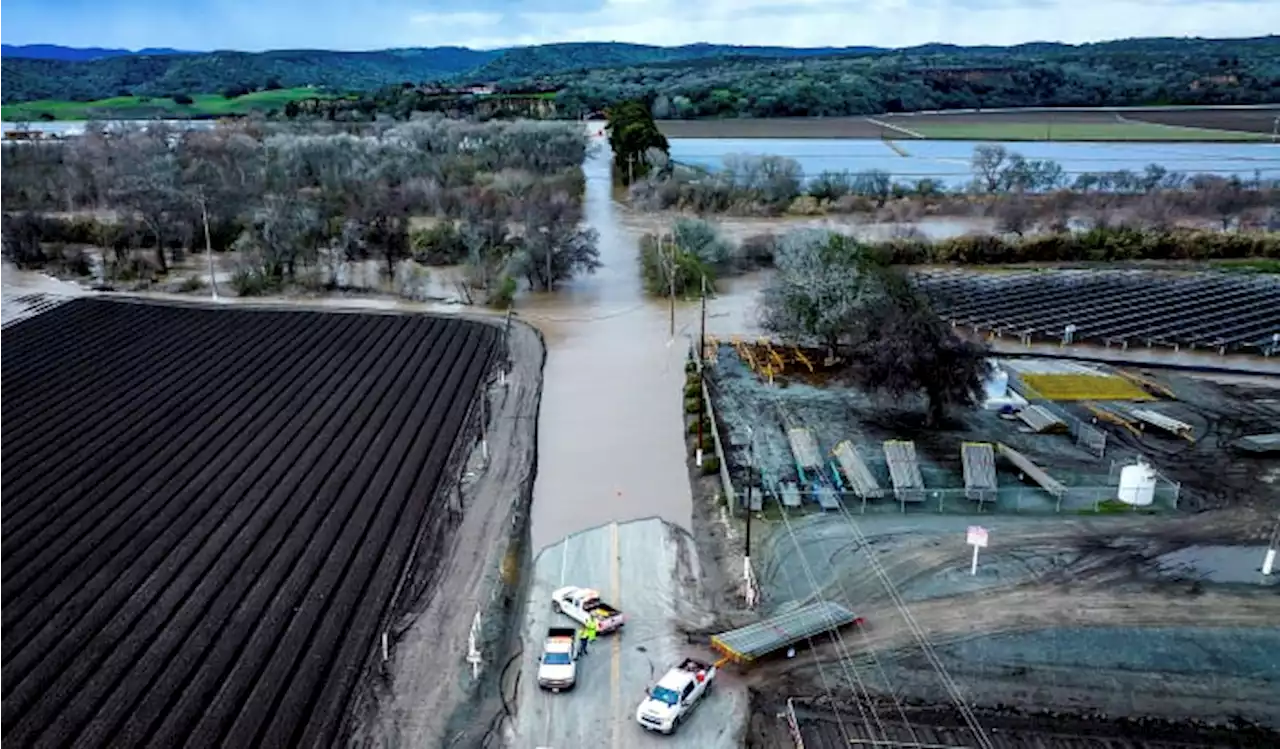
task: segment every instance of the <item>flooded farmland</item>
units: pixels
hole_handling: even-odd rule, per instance
[[[735,154],[784,156],[798,161],[807,179],[827,170],[858,172],[876,169],[890,173],[894,179],[909,182],[927,178],[945,183],[949,187],[960,187],[971,179],[970,161],[976,145],[1000,145],[1029,159],[1048,159],[1060,163],[1068,179],[1080,174],[1127,170],[1139,172],[1153,162],[1172,172],[1235,175],[1244,178],[1280,179],[1280,145],[1269,143],[1144,143],[990,142],[918,140],[907,138],[890,142],[873,139],[670,139],[670,149],[673,160],[712,169],[720,168],[726,156]]]

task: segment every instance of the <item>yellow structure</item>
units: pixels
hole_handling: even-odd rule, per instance
[[[1084,401],[1107,400],[1150,401],[1156,398],[1137,384],[1126,378],[1112,375],[1040,373],[1036,374],[1020,374],[1020,379],[1040,397],[1054,401]]]

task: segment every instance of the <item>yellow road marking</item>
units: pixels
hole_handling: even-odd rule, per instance
[[[619,717],[621,657],[621,629],[613,632],[612,641],[611,677],[613,722],[612,737],[612,746],[618,747],[620,740],[620,722]],[[611,543],[612,549],[611,562],[612,580],[611,603],[620,610],[625,611],[625,606],[620,597],[620,571],[618,526],[616,522],[611,525]]]

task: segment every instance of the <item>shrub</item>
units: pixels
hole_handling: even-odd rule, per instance
[[[737,265],[744,270],[751,270],[772,266],[777,244],[777,236],[771,233],[766,233],[748,236],[741,243],[737,256]]]
[[[197,292],[205,288],[205,283],[200,276],[193,274],[184,279],[179,287],[179,291],[188,293]]]
[[[703,432],[701,443],[695,438],[691,443],[691,454],[696,451],[699,447],[703,450],[704,454],[714,449],[714,442],[711,435],[709,433]]]
[[[720,462],[718,457],[714,455],[708,455],[704,454],[701,470],[703,475],[712,475],[718,473],[720,469]]]
[[[505,274],[499,281],[495,290],[490,294],[488,302],[493,307],[497,309],[508,309],[513,305],[515,296],[517,289],[517,283],[514,277]]]
[[[414,260],[423,265],[431,266],[454,265],[461,263],[467,257],[468,249],[460,231],[452,222],[443,222],[426,229],[410,232],[410,243]]]
[[[248,267],[241,267],[236,269],[231,278],[231,284],[238,296],[247,297],[260,296],[277,291],[280,287],[280,282],[265,273],[260,269]]]
[[[703,410],[703,403],[701,398],[686,398],[684,402],[684,409],[686,414],[701,414]]]
[[[641,272],[646,291],[654,296],[669,297],[674,286],[675,295],[680,297],[701,293],[701,278],[706,277],[708,293],[714,291],[714,274],[711,267],[702,261],[697,255],[683,248],[665,243],[659,248],[657,238],[651,235],[641,239]],[[674,271],[674,285],[672,276]]]
[[[686,398],[697,398],[701,397],[701,387],[696,383],[692,383],[686,384],[684,392]]]
[[[688,434],[692,435],[697,433],[699,428],[699,423],[701,423],[701,427],[704,434],[710,433],[711,425],[709,421],[705,418],[694,418],[688,422]]]
[[[191,105],[195,102],[190,95],[182,93],[172,95],[173,103],[180,105]]]

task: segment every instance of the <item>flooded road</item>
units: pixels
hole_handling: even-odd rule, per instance
[[[531,518],[533,554],[572,533],[606,523],[658,516],[683,528],[690,528],[692,503],[683,450],[682,377],[694,310],[684,305],[677,312],[676,339],[669,336],[669,306],[644,296],[638,269],[636,236],[622,226],[612,194],[608,151],[602,151],[587,162],[587,222],[600,233],[600,268],[596,274],[571,281],[552,294],[522,298],[518,314],[545,332],[547,356],[538,434],[538,467]]]

